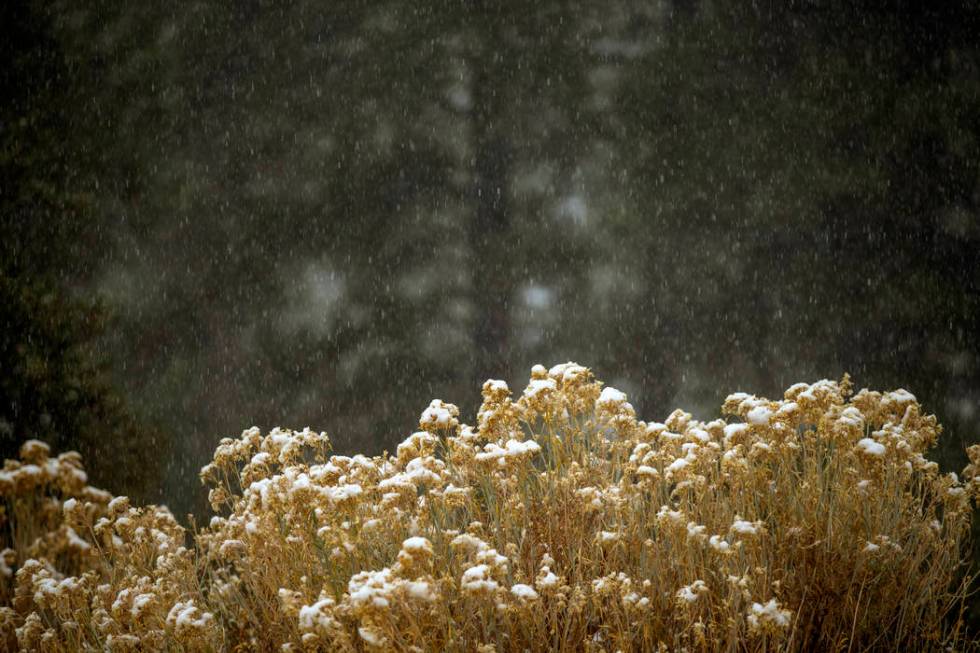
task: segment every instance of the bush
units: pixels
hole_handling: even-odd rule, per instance
[[[40,442],[25,443],[20,461],[7,461],[0,483],[5,509],[1,620],[8,643],[29,650],[205,650],[243,648],[270,650],[589,650],[922,650],[972,646],[962,624],[968,578],[963,567],[973,499],[980,495],[980,447],[972,447],[964,482],[923,457],[942,430],[907,391],[851,393],[849,379],[793,385],[778,402],[740,393],[729,396],[722,410],[737,420],[701,422],[679,409],[660,424],[638,421],[624,394],[595,381],[589,369],[570,363],[547,370],[537,365],[522,396],[515,402],[503,381],[486,381],[476,427],[460,424],[457,407],[436,400],[421,414],[420,429],[399,445],[394,456],[331,456],[326,434],[276,429],[264,436],[254,428],[221,443],[202,472],[216,516],[190,538],[164,507],[137,508],[86,486],[77,458],[67,453],[53,460]]]

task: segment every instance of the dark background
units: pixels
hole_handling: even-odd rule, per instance
[[[484,378],[503,377],[519,393],[533,364],[575,360],[626,392],[644,419],[662,419],[677,406],[710,420],[729,391],[776,395],[793,382],[852,374],[858,387],[908,388],[947,426],[937,456],[948,470],[964,465],[963,446],[980,438],[980,9],[977,2],[627,2],[472,2],[5,0],[0,5],[0,452],[9,457],[28,436],[82,451],[95,483],[140,500],[168,502],[179,513],[204,505],[196,473],[219,440],[254,424],[326,429],[340,452],[380,453],[414,431],[419,413],[435,397],[460,404],[471,423]]]

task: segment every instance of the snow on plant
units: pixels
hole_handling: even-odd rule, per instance
[[[215,516],[190,536],[163,507],[138,508],[89,486],[76,453],[53,458],[44,444],[30,440],[0,473],[4,551],[0,557],[0,633],[7,648],[48,651],[257,649],[290,651],[583,650],[816,650],[836,647],[933,650],[966,644],[956,612],[965,601],[964,546],[971,519],[970,499],[980,496],[980,447],[969,448],[970,464],[961,477],[943,473],[925,457],[941,430],[907,391],[852,393],[849,379],[793,385],[777,401],[738,392],[725,399],[724,418],[703,422],[678,409],[661,422],[641,422],[623,392],[601,385],[587,368],[571,363],[533,368],[528,386],[516,398],[503,380],[486,381],[475,427],[461,423],[457,406],[435,399],[421,414],[418,426],[389,456],[333,456],[325,433],[249,428],[239,439],[224,438],[201,473]]]

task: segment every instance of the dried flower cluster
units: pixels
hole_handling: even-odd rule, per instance
[[[549,370],[535,365],[529,385],[516,400],[504,381],[486,381],[475,427],[460,423],[458,408],[436,399],[421,415],[419,427],[390,457],[332,456],[326,434],[278,429],[264,435],[254,428],[221,443],[202,473],[216,516],[190,538],[165,508],[137,508],[88,486],[76,455],[50,458],[46,446],[33,440],[0,473],[0,494],[4,499],[0,624],[7,647],[42,651],[109,650],[451,651],[827,650],[836,648],[928,650],[969,645],[957,615],[965,601],[964,545],[971,521],[971,500],[980,496],[980,447],[972,447],[963,482],[924,457],[941,431],[907,391],[851,393],[849,379],[794,385],[777,401],[738,393],[728,397],[722,410],[733,419],[702,422],[677,409],[663,423],[639,421],[623,393],[599,384],[588,369],[569,362]]]

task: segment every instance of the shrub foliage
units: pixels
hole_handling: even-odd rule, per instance
[[[0,473],[3,551],[0,572],[0,626],[7,645],[28,650],[217,650],[580,651],[687,650],[934,650],[971,645],[961,623],[968,581],[964,563],[972,500],[980,496],[980,447],[973,447],[962,481],[924,457],[942,430],[907,391],[852,393],[849,379],[793,385],[779,401],[738,393],[726,398],[723,418],[704,423],[677,409],[663,423],[639,421],[624,394],[595,380],[589,369],[570,363],[547,369],[536,365],[524,393],[515,400],[504,381],[486,381],[475,427],[461,424],[456,406],[436,400],[421,414],[419,428],[389,456],[333,456],[325,433],[250,428],[237,439],[224,439],[202,473],[215,514],[207,526],[187,532],[163,506],[141,508],[89,486],[77,453],[53,457],[45,443],[29,440]]]

